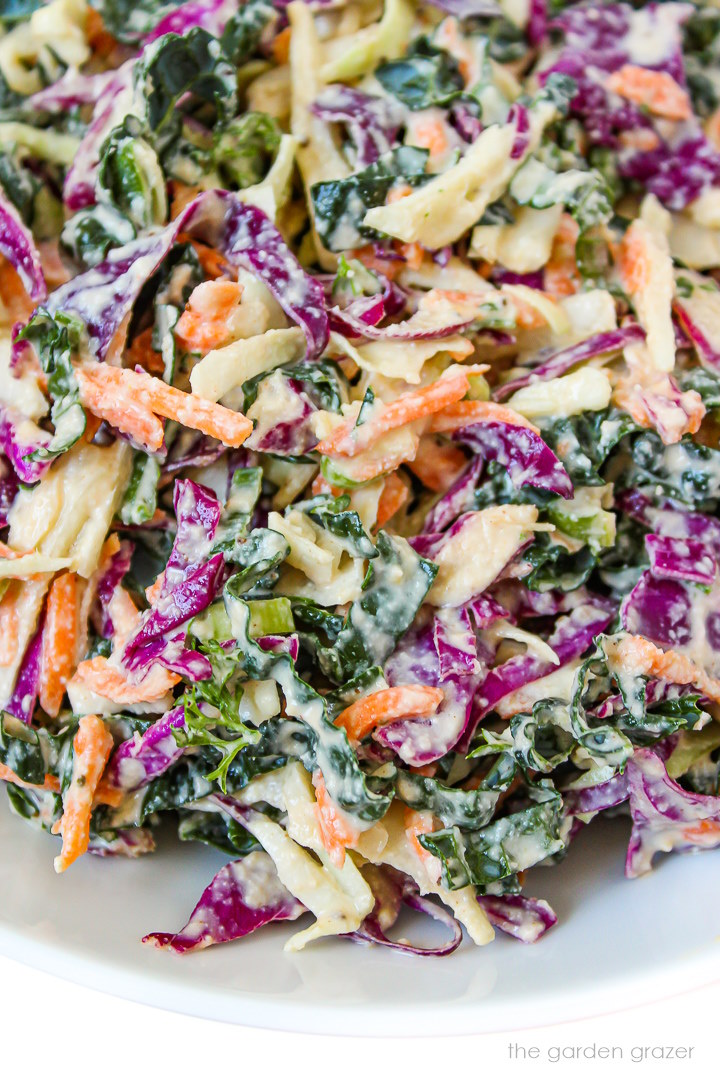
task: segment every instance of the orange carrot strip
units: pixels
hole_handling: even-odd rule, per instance
[[[359,832],[328,794],[322,773],[317,769],[312,778],[317,801],[314,810],[323,843],[334,865],[340,868],[344,865],[346,847],[356,844],[360,836]]]
[[[237,271],[227,261],[223,254],[216,249],[194,239],[183,233],[178,236],[178,242],[190,242],[198,257],[201,267],[207,278],[213,280],[220,277],[233,278],[237,276]]]
[[[415,440],[415,448],[410,452],[408,448],[401,450],[393,450],[372,458],[366,462],[362,462],[360,467],[353,466],[351,477],[352,486],[357,483],[366,483],[384,474],[393,472],[401,465],[412,459],[417,449],[418,440]],[[342,457],[338,461],[338,467],[342,469]]]
[[[413,461],[408,463],[408,469],[430,490],[434,492],[445,491],[467,464],[467,459],[459,447],[448,444],[441,444],[430,438],[422,438],[419,444],[417,453]]]
[[[321,473],[318,473],[311,486],[311,495],[314,496],[321,494],[331,494],[336,495],[340,493],[339,489],[334,489],[322,475]]]
[[[21,586],[21,582],[11,581],[0,601],[0,666],[9,666],[15,658],[18,648],[19,626],[19,619],[17,607],[18,593]]]
[[[408,268],[415,271],[421,267],[426,254],[424,248],[419,243],[402,243],[396,242],[395,246],[398,253],[402,255]]]
[[[228,319],[239,303],[244,288],[239,282],[222,279],[203,282],[193,290],[186,307],[175,328],[175,335],[188,351],[206,352],[227,343],[230,338]]]
[[[110,665],[106,657],[96,656],[79,664],[71,682],[80,685],[93,692],[118,704],[135,704],[155,701],[165,696],[180,680],[179,676],[155,663],[138,683],[134,684],[118,669]]]
[[[622,68],[610,75],[606,81],[607,89],[647,109],[654,114],[672,120],[688,120],[692,114],[692,106],[688,95],[668,72],[656,71],[626,63]]]
[[[647,248],[644,232],[642,228],[634,222],[625,232],[620,249],[619,272],[624,289],[630,296],[642,291],[649,283],[651,271],[651,263]]]
[[[87,11],[85,29],[88,43],[96,56],[103,58],[109,57],[117,45],[115,38],[107,31],[101,16],[95,9],[88,7]]]
[[[717,108],[712,114],[706,123],[705,130],[707,137],[715,149],[720,150],[720,108]]]
[[[56,792],[60,792],[60,783],[57,777],[46,773],[43,785],[33,784],[23,780],[14,773],[12,769],[0,762],[0,780],[25,788],[40,790],[46,790]]]
[[[388,522],[407,500],[409,496],[409,489],[395,471],[387,476],[379,499],[376,523],[376,528],[381,528]]]
[[[0,259],[0,296],[12,322],[20,321],[26,322],[34,309],[34,304],[30,299],[19,275],[12,265],[4,259]]]
[[[463,372],[457,372],[430,385],[404,394],[391,403],[383,407],[364,424],[355,427],[355,421],[345,421],[336,428],[317,447],[319,453],[353,457],[365,450],[385,433],[440,411],[465,396],[469,389],[468,376]]]
[[[460,401],[446,408],[432,418],[429,430],[434,433],[445,432],[451,432],[463,427],[478,423],[503,423],[526,428],[539,435],[539,429],[519,413],[505,405],[490,401]]]
[[[149,604],[152,605],[158,600],[164,584],[165,576],[165,572],[161,571],[154,582],[145,589],[145,594]]]
[[[164,429],[161,421],[138,395],[122,378],[122,369],[106,366],[97,371],[102,366],[93,364],[86,367],[78,367],[75,372],[82,403],[85,408],[133,438],[135,442],[152,451],[161,448],[164,436]]]
[[[579,233],[579,226],[569,214],[563,214],[558,230],[554,239],[551,257],[543,271],[544,292],[555,300],[576,294],[582,286],[582,278],[578,270],[575,253],[576,244]],[[518,325],[529,329],[538,325],[537,321],[525,324],[523,316],[519,311],[518,318]],[[539,313],[535,312],[533,318],[537,320]],[[516,297],[513,297],[513,303],[517,305]]]
[[[434,815],[429,811],[419,811],[406,807],[404,813],[405,833],[410,844],[425,867],[430,878],[434,881],[439,881],[441,874],[441,864],[439,858],[426,850],[419,842],[419,835],[431,832],[435,829]]]
[[[98,785],[95,795],[94,805],[107,805],[113,807],[118,807],[127,796],[128,792],[118,788],[113,787],[106,779],[101,779]]]
[[[39,700],[42,708],[52,717],[58,716],[67,685],[75,666],[78,635],[78,582],[76,573],[66,572],[55,578],[48,593],[45,626],[43,631],[39,686]]]
[[[164,368],[164,363],[161,355],[152,345],[153,328],[149,327],[134,337],[132,344],[125,351],[125,356],[133,368],[137,365],[154,374],[162,375]]]
[[[431,159],[436,158],[445,153],[448,148],[448,139],[443,122],[439,120],[427,120],[413,125],[412,137],[413,145],[423,148],[427,148]]]
[[[277,34],[272,43],[271,50],[273,58],[278,65],[282,65],[288,63],[289,55],[291,32],[291,27],[287,26]]]
[[[90,363],[75,370],[83,405],[153,451],[162,445],[163,427],[155,414],[172,420],[216,438],[228,446],[239,448],[252,431],[252,423],[243,415],[200,397],[177,389],[145,373],[98,363]]]
[[[376,691],[348,706],[334,721],[336,725],[344,728],[351,739],[360,741],[375,728],[396,720],[418,717],[428,717],[435,712],[443,699],[443,693],[440,689],[419,684],[411,684]]]
[[[63,814],[51,831],[62,834],[62,849],[54,864],[56,872],[62,873],[87,850],[89,842],[90,818],[96,789],[113,748],[113,739],[99,716],[90,714],[81,718],[73,743],[74,753],[71,782],[63,798]]]
[[[640,635],[629,635],[611,644],[609,655],[632,670],[644,674],[650,674],[677,685],[693,685],[713,701],[720,702],[720,681],[711,677],[702,669],[687,657],[673,650],[662,650]]]
[[[373,245],[368,245],[358,249],[352,249],[349,253],[349,257],[356,259],[362,263],[367,269],[381,273],[391,280],[395,279],[404,267],[404,263],[396,258],[386,258],[377,253]],[[388,202],[392,201],[388,197]]]
[[[198,186],[189,186],[178,180],[172,180],[170,184],[171,196],[170,217],[172,221],[204,190]],[[178,241],[182,239],[183,234],[179,234]]]

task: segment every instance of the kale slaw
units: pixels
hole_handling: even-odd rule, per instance
[[[0,10],[0,724],[0,775],[15,813],[62,838],[59,873],[84,853],[133,857],[153,852],[157,825],[172,820],[181,839],[213,845],[228,857],[178,932],[149,933],[147,942],[181,953],[240,938],[272,921],[315,917],[287,941],[292,950],[329,934],[418,954],[449,955],[466,934],[480,946],[498,930],[534,942],[558,921],[548,903],[523,891],[528,868],[560,861],[577,832],[605,811],[629,818],[628,877],[649,872],[656,854],[720,845],[720,629],[718,625],[720,334],[720,16],[704,4],[496,3],[492,0],[341,2],[98,0],[28,0]],[[419,947],[391,934],[405,906],[441,923],[446,944]]]

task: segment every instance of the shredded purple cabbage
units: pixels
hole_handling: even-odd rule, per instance
[[[185,926],[178,933],[158,932],[146,935],[142,941],[179,954],[200,950],[213,945],[236,940],[273,921],[297,919],[306,909],[281,883],[271,859],[265,852],[252,852],[243,858],[227,864],[218,872],[204,891]]]
[[[519,389],[537,381],[543,381],[563,375],[577,365],[595,357],[607,355],[620,351],[630,345],[644,341],[646,332],[637,324],[631,324],[620,329],[599,333],[574,345],[543,357],[543,349],[535,355],[541,360],[531,369],[497,388],[494,396],[499,400],[503,400]]]
[[[17,210],[0,187],[0,252],[16,270],[30,298],[37,303],[44,301],[47,296],[47,289],[39,255],[31,232],[24,224]]]
[[[327,343],[329,331],[322,284],[305,272],[271,221],[259,208],[243,203],[234,193],[212,190],[199,194],[168,227],[151,236],[139,238],[124,246],[112,249],[102,264],[76,277],[53,292],[47,305],[52,314],[60,311],[77,315],[87,326],[90,349],[102,359],[149,277],[155,272],[181,232],[188,233],[220,250],[231,265],[243,268],[258,276],[269,289],[292,320],[300,325],[307,337],[309,358],[320,356]]]
[[[638,749],[627,764],[626,771],[630,810],[633,826],[627,853],[625,872],[628,877],[636,877],[649,871],[654,857],[658,852],[681,851],[717,847],[720,843],[720,797],[687,791],[670,778],[661,758],[650,749]]]
[[[534,944],[548,932],[557,922],[557,915],[545,900],[510,894],[502,896],[484,895],[478,897],[478,901],[491,923],[505,933],[526,944]]]
[[[112,787],[128,792],[137,790],[163,774],[182,756],[183,748],[179,746],[172,732],[185,726],[184,707],[178,706],[149,726],[144,733],[135,735],[118,746],[113,753],[108,764],[105,778]]]

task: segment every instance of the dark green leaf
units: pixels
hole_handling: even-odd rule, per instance
[[[217,132],[213,154],[214,163],[224,185],[239,188],[246,188],[258,183],[264,178],[272,165],[279,146],[282,133],[277,121],[266,113],[248,112],[231,121]]]
[[[470,884],[482,888],[521,872],[563,849],[564,844],[560,836],[561,800],[559,795],[552,787],[538,786],[527,791],[532,801],[527,808],[499,819],[481,829],[469,831],[454,827],[418,836],[419,842],[441,861],[443,885],[451,889],[457,889]]]
[[[433,46],[426,37],[421,37],[411,44],[404,58],[382,64],[375,70],[375,76],[388,94],[392,94],[411,110],[418,110],[448,104],[462,93],[464,82],[456,60],[448,53]]]
[[[361,246],[376,234],[361,224],[368,209],[383,204],[391,188],[399,179],[412,186],[422,183],[426,178],[425,167],[429,151],[409,146],[402,146],[381,156],[377,162],[345,179],[319,182],[312,186],[311,191],[316,226],[320,239],[329,250],[338,251]]]
[[[132,471],[129,484],[125,493],[119,519],[126,525],[138,525],[148,521],[153,517],[157,507],[157,489],[161,473],[160,461],[156,456],[137,449],[134,454]]]
[[[52,400],[51,418],[55,431],[49,444],[36,450],[31,457],[42,460],[52,459],[63,453],[76,443],[85,431],[86,417],[80,402],[79,392],[71,361],[73,352],[78,346],[83,329],[82,324],[75,318],[58,313],[54,319],[45,309],[38,308],[24,329],[17,336],[17,340],[27,340],[34,346],[47,377],[47,388]]]
[[[361,598],[352,603],[343,627],[332,646],[321,650],[318,658],[323,671],[337,684],[345,682],[361,669],[383,663],[391,653],[402,634],[408,629],[433,582],[437,573],[436,565],[417,555],[406,540],[380,531],[376,539],[378,557],[370,563]]]

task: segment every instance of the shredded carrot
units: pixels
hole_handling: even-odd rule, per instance
[[[433,417],[430,426],[430,432],[451,432],[475,423],[503,423],[528,429],[539,435],[539,429],[519,413],[505,405],[490,401],[459,401],[447,407]]]
[[[409,842],[415,853],[424,865],[431,880],[438,881],[441,875],[441,865],[440,860],[425,849],[419,842],[419,835],[430,833],[434,831],[435,823],[433,814],[429,811],[419,811],[406,807],[404,813],[405,833]]]
[[[90,818],[96,789],[113,748],[113,739],[99,716],[90,714],[81,718],[73,743],[74,753],[71,782],[63,797],[63,814],[51,831],[62,834],[62,848],[60,856],[55,859],[55,872],[62,873],[87,850],[89,842]]]
[[[90,691],[117,704],[135,704],[155,701],[165,696],[180,680],[180,676],[163,668],[158,664],[154,664],[143,678],[136,683],[132,683],[118,668],[112,666],[104,656],[97,656],[79,663],[70,683]]]
[[[228,262],[226,258],[220,251],[190,237],[182,232],[178,238],[178,242],[190,242],[197,256],[206,277],[212,280],[223,277],[228,278],[236,278],[236,271]]]
[[[16,559],[31,553],[29,552],[19,551],[0,541],[0,558],[7,559]]]
[[[43,629],[39,687],[39,700],[42,708],[53,718],[58,715],[69,679],[77,662],[78,622],[78,603],[79,595],[77,574],[67,571],[55,578],[48,593],[45,624]]]
[[[323,477],[321,473],[318,473],[311,486],[311,495],[314,496],[321,494],[331,494],[336,495],[340,494],[340,489],[336,489]]]
[[[409,496],[409,489],[397,473],[393,472],[386,477],[382,492],[379,498],[376,522],[377,528],[382,528],[406,502]]]
[[[651,264],[642,227],[634,221],[624,234],[621,245],[619,267],[619,272],[624,289],[630,296],[642,291],[649,283],[651,272]]]
[[[227,321],[240,302],[243,287],[239,282],[223,279],[202,282],[194,289],[187,303],[185,310],[176,324],[175,335],[188,351],[207,352],[226,344],[232,337]]]
[[[708,139],[716,150],[720,150],[720,108],[717,108],[706,122],[705,131]]]
[[[580,228],[569,214],[563,214],[558,230],[554,239],[551,256],[543,271],[544,292],[554,299],[559,299],[576,294],[582,286],[582,278],[577,267],[575,250]],[[512,303],[517,303],[515,296]]]
[[[362,248],[350,250],[349,257],[359,261],[369,270],[380,273],[390,280],[394,280],[402,270],[405,264],[401,259],[385,257],[377,253],[373,245],[368,245]]]
[[[440,689],[420,684],[411,684],[376,691],[348,706],[335,720],[335,724],[344,728],[352,740],[359,741],[377,727],[396,720],[431,716],[437,709],[443,699],[443,693]]]
[[[0,298],[12,322],[27,322],[34,308],[34,304],[30,299],[19,275],[11,264],[4,259],[0,259]]]
[[[0,666],[9,666],[14,660],[17,654],[19,634],[18,595],[21,583],[16,581],[11,581],[0,601]]]
[[[131,345],[126,349],[125,354],[132,367],[140,366],[152,374],[162,375],[164,368],[164,364],[161,353],[152,347],[153,328],[149,327],[134,337]]]
[[[75,369],[83,405],[96,415],[101,417],[150,450],[159,450],[163,440],[163,426],[158,416],[171,419],[218,439],[228,446],[239,448],[252,431],[252,423],[243,415],[200,397],[177,389],[146,373],[93,362]]]
[[[422,266],[426,253],[422,245],[415,243],[402,243],[396,242],[395,247],[399,254],[403,256],[406,265],[409,269],[416,270]]]
[[[94,805],[105,805],[113,807],[119,806],[127,796],[128,792],[113,786],[104,778],[99,782],[95,795]]]
[[[706,819],[686,827],[683,831],[683,838],[691,843],[696,842],[700,844],[708,842],[712,843],[720,833],[720,822]]]
[[[317,801],[314,810],[323,843],[334,865],[341,869],[344,864],[346,847],[355,845],[359,839],[359,832],[328,794],[322,773],[318,769],[312,776]]]
[[[392,473],[401,465],[411,461],[417,451],[418,440],[416,437],[413,448],[394,449],[380,454],[374,454],[366,461],[360,460],[360,464],[353,463],[351,478],[352,482],[351,487],[355,484],[368,482],[384,474]],[[342,457],[338,461],[338,467],[342,468]]]
[[[48,790],[56,793],[60,791],[60,783],[57,777],[46,773],[43,785],[33,784],[23,780],[11,769],[2,763],[0,763],[0,780],[25,788],[40,790]]]
[[[433,778],[437,772],[437,765],[433,763],[421,766],[409,766],[407,771],[427,778]]]
[[[448,150],[448,139],[443,122],[439,120],[430,120],[414,124],[412,132],[413,144],[419,147],[428,149],[430,158],[435,159],[443,155]]]
[[[440,443],[431,438],[421,438],[414,460],[408,463],[408,468],[430,491],[437,492],[445,491],[467,464],[467,458],[459,447],[445,443]]]
[[[646,152],[656,149],[660,144],[659,136],[650,128],[642,128],[620,132],[618,136],[618,141],[623,148]]]
[[[720,702],[720,681],[709,676],[706,672],[687,657],[673,650],[663,651],[651,642],[639,635],[629,635],[619,639],[611,645],[608,655],[634,672],[653,675],[675,685],[692,685],[713,701]]]
[[[647,109],[656,115],[672,120],[688,120],[692,114],[692,106],[688,95],[669,73],[650,69],[626,63],[622,68],[610,75],[606,81],[607,89]]]
[[[386,203],[389,205],[399,201],[413,193],[413,189],[409,184],[403,183],[399,183],[391,187],[386,198]]]
[[[152,605],[156,603],[162,591],[165,578],[165,572],[161,571],[154,582],[144,591],[149,604]]]
[[[49,290],[51,291],[70,280],[71,276],[60,255],[58,240],[55,238],[39,241],[37,245],[44,277]]]
[[[639,426],[657,431],[666,446],[679,442],[683,435],[698,433],[706,413],[706,408],[697,391],[685,391],[677,401],[676,392],[667,376],[661,376],[645,385],[638,383],[634,375],[619,377],[613,392],[613,401],[630,416]]]
[[[319,453],[353,457],[360,453],[387,432],[438,412],[465,396],[469,389],[468,377],[463,371],[440,379],[434,383],[402,395],[390,404],[383,406],[362,425],[355,427],[355,421],[345,421],[317,446]]]
[[[170,217],[172,221],[179,216],[182,212],[203,190],[200,186],[189,186],[178,180],[172,180],[170,183],[171,196]]]
[[[104,58],[109,57],[117,45],[115,38],[106,30],[101,14],[91,6],[87,8],[85,31],[88,43],[97,57]]]
[[[291,35],[291,27],[287,26],[276,35],[272,43],[271,49],[273,58],[278,65],[288,64]]]

